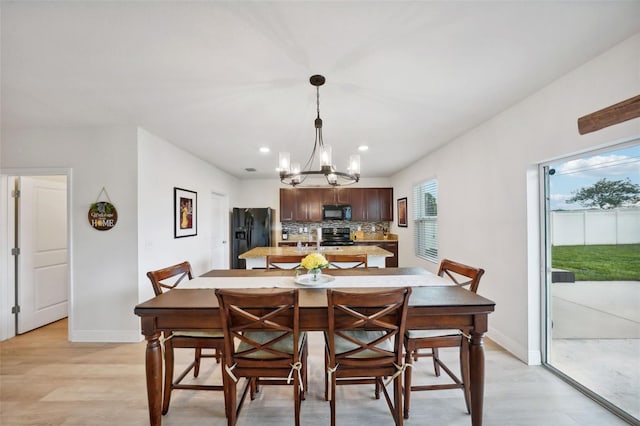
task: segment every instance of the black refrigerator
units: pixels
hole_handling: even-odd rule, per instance
[[[271,246],[274,241],[273,210],[270,208],[233,208],[231,220],[231,238],[232,242],[231,251],[231,261],[232,269],[245,269],[245,259],[238,259],[239,255],[256,247],[266,247]]]

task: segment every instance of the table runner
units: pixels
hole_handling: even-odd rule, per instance
[[[369,275],[347,276],[333,276],[329,273],[325,274],[333,277],[332,281],[312,286],[298,284],[294,281],[296,277],[290,276],[214,277],[197,277],[187,282],[181,283],[179,288],[187,289],[218,288],[337,288],[360,287],[395,287],[450,286],[455,284],[435,274],[413,275]]]

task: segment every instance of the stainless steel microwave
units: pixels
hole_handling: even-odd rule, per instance
[[[337,220],[350,221],[352,216],[352,211],[350,205],[323,205],[323,220],[327,221],[332,220]]]

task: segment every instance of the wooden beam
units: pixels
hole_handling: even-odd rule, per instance
[[[584,116],[578,119],[578,130],[581,135],[592,132],[636,118],[640,118],[640,95],[634,97],[600,110]]]

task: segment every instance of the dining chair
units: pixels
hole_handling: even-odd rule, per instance
[[[366,254],[342,255],[331,254],[327,254],[325,257],[329,263],[330,268],[344,269],[359,268],[357,267],[365,268],[368,266]]]
[[[223,385],[187,384],[182,382],[192,369],[194,377],[198,377],[202,358],[216,358],[216,362],[220,363],[224,348],[224,337],[221,331],[168,330],[164,332],[163,340],[164,344],[165,370],[162,414],[167,414],[172,391],[178,389],[217,391],[224,391]],[[190,263],[185,261],[181,263],[158,270],[148,272],[147,276],[150,280],[156,296],[176,288],[185,279],[189,280],[193,277]],[[196,350],[193,362],[174,380],[174,348],[186,348]],[[203,349],[213,349],[214,353],[203,353]]]
[[[300,263],[305,256],[306,255],[268,255],[266,259],[266,269],[297,269],[301,267]]]
[[[375,396],[378,400],[381,388],[396,425],[403,425],[402,396],[402,385],[403,359],[402,348],[408,304],[411,288],[357,289],[347,291],[327,289],[328,309],[328,330],[325,334],[325,399],[329,400],[331,413],[331,426],[336,424],[336,387],[340,385],[375,384]],[[394,395],[392,401],[385,387],[393,381]]]
[[[404,408],[404,418],[409,419],[411,391],[454,389],[463,389],[467,411],[470,415],[469,362],[469,329],[446,329],[444,330],[406,330],[405,335],[405,364],[412,367],[405,369]],[[447,276],[456,285],[466,288],[473,293],[477,292],[480,280],[484,273],[483,269],[469,266],[444,258],[439,265],[438,276]],[[454,383],[423,385],[412,385],[413,361],[417,361],[421,357],[432,357],[436,377],[440,375],[440,369],[444,370]],[[459,347],[460,378],[439,358],[438,348]],[[419,349],[430,349],[429,353],[420,353]]]
[[[227,376],[224,381],[226,388],[225,394],[227,398],[228,425],[234,426],[249,389],[252,401],[262,385],[293,385],[295,422],[296,426],[300,426],[300,417],[301,401],[305,399],[305,392],[307,388],[307,365],[308,349],[306,333],[299,331],[299,306],[297,289],[254,289],[248,290],[216,289],[215,293],[218,298],[225,342],[224,368]],[[237,401],[237,383],[243,376],[246,380],[238,403]]]

